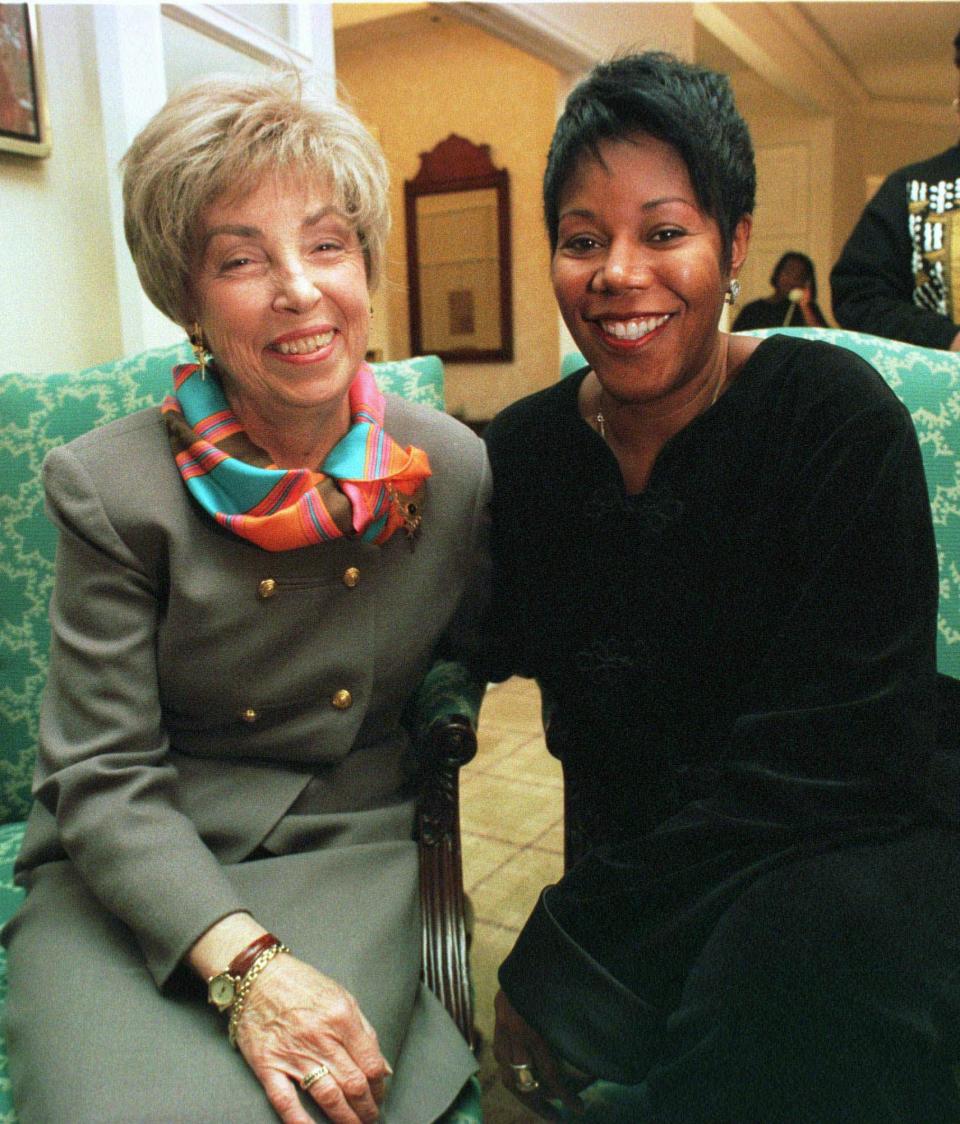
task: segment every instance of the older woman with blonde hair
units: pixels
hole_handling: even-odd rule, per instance
[[[380,274],[388,225],[386,167],[381,151],[354,115],[293,74],[265,79],[208,79],[175,95],[137,137],[125,159],[125,226],[147,296],[191,336],[198,361],[174,369],[164,405],[126,417],[51,453],[44,468],[49,510],[60,532],[50,671],[43,707],[35,802],[18,868],[28,898],[5,932],[10,980],[7,1033],[17,1113],[23,1122],[256,1121],[421,1124],[443,1117],[476,1065],[443,1008],[421,984],[413,771],[401,711],[437,650],[453,640],[457,611],[482,568],[488,472],[481,443],[454,419],[381,393],[365,360],[372,290]]]

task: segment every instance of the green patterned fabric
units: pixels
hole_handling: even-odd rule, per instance
[[[586,365],[586,361],[583,355],[579,352],[569,352],[562,357],[560,370],[561,378],[565,378]]]
[[[0,924],[12,915],[23,896],[23,891],[13,885],[13,864],[22,842],[24,827],[23,822],[14,822],[0,825]],[[5,1046],[0,1036],[0,1124],[14,1124],[16,1117],[13,1109]],[[2,1012],[7,992],[5,950],[0,946],[0,1012]]]
[[[481,1087],[478,1077],[474,1076],[467,1083],[454,1103],[437,1124],[479,1124],[482,1120],[481,1095]],[[2,1118],[0,1124],[3,1124]]]
[[[161,401],[171,388],[171,367],[194,358],[187,341],[81,371],[50,375],[15,373],[0,375],[0,925],[13,913],[23,894],[12,882],[13,861],[18,853],[29,804],[38,730],[39,703],[46,676],[49,635],[47,608],[52,587],[56,534],[45,515],[40,468],[48,451],[97,426]],[[436,356],[372,364],[381,390],[437,409],[444,410],[443,365]],[[429,699],[444,698],[443,713],[462,712],[475,717],[480,703],[466,694],[460,702],[450,695],[457,690],[446,664],[427,688]],[[476,1124],[480,1117],[478,1093],[468,1085],[449,1124]],[[5,1052],[0,1042],[0,1124],[14,1123]],[[6,994],[5,959],[0,948],[0,1011]],[[428,704],[416,707],[424,723],[431,721]]]
[[[644,1086],[624,1086],[601,1080],[586,1088],[580,1095],[584,1111],[575,1113],[557,1103],[560,1120],[567,1122],[577,1121],[581,1124],[633,1124],[649,1115],[649,1102],[645,1095]]]

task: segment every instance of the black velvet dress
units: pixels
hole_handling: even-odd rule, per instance
[[[588,1072],[620,1083],[646,1082],[650,1121],[696,1124],[910,1120],[925,1124],[960,1120],[960,1106],[947,1063],[957,1022],[960,957],[960,859],[954,757],[937,749],[938,684],[935,669],[937,561],[921,460],[910,416],[872,368],[846,351],[819,343],[774,336],[760,344],[725,394],[662,449],[645,493],[628,496],[611,451],[577,413],[581,372],[504,410],[485,433],[494,473],[494,558],[498,641],[490,671],[536,676],[572,739],[563,767],[579,791],[590,847],[556,887],[547,888],[500,973],[501,984],[520,1013],[567,1059]]]

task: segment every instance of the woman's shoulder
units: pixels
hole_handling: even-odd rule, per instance
[[[192,509],[178,472],[159,407],[152,407],[112,421],[48,452],[43,465],[43,481],[48,513],[59,529],[68,528],[97,544],[99,548],[129,564],[153,572],[172,527],[187,521],[186,539],[192,537]]]
[[[742,423],[749,429],[766,433],[771,439],[787,444],[829,439],[848,425],[865,426],[899,441],[914,428],[908,410],[879,374],[868,362],[844,347],[824,341],[777,334],[762,340],[743,368],[733,397],[742,403]]]
[[[159,406],[152,406],[113,420],[79,435],[67,442],[50,450],[45,459],[44,470],[47,476],[69,463],[80,464],[93,479],[103,475],[109,476],[118,471],[130,477],[133,465],[142,466],[146,460],[159,456],[172,462],[169,443]]]
[[[899,406],[899,400],[876,369],[863,358],[847,348],[824,339],[810,339],[783,333],[776,333],[760,341],[747,362],[743,373],[751,372],[757,390],[770,394],[799,396],[805,399],[848,401],[852,407],[863,408],[871,403]]]
[[[579,387],[589,370],[586,365],[579,370],[542,389],[519,399],[502,409],[484,430],[484,439],[492,455],[508,453],[510,449],[528,450],[531,444],[555,445],[558,429],[571,424],[571,419],[578,421],[577,402]]]
[[[466,448],[483,445],[481,440],[471,428],[455,417],[437,408],[407,399],[388,392],[385,396],[387,405],[384,422],[385,429],[397,441],[404,444],[415,444],[419,441],[431,441],[457,448]]]
[[[434,474],[441,473],[452,479],[463,477],[467,481],[475,481],[485,474],[486,454],[483,442],[471,428],[452,416],[440,410],[390,394],[386,394],[385,430],[401,446],[413,446],[423,449],[428,455]]]

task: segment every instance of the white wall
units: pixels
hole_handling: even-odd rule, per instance
[[[39,9],[39,36],[43,50],[52,137],[52,155],[42,160],[0,153],[0,353],[0,370],[56,371],[92,365],[120,353],[120,328],[106,182],[103,172],[105,158],[95,52],[92,6],[64,5]]]

